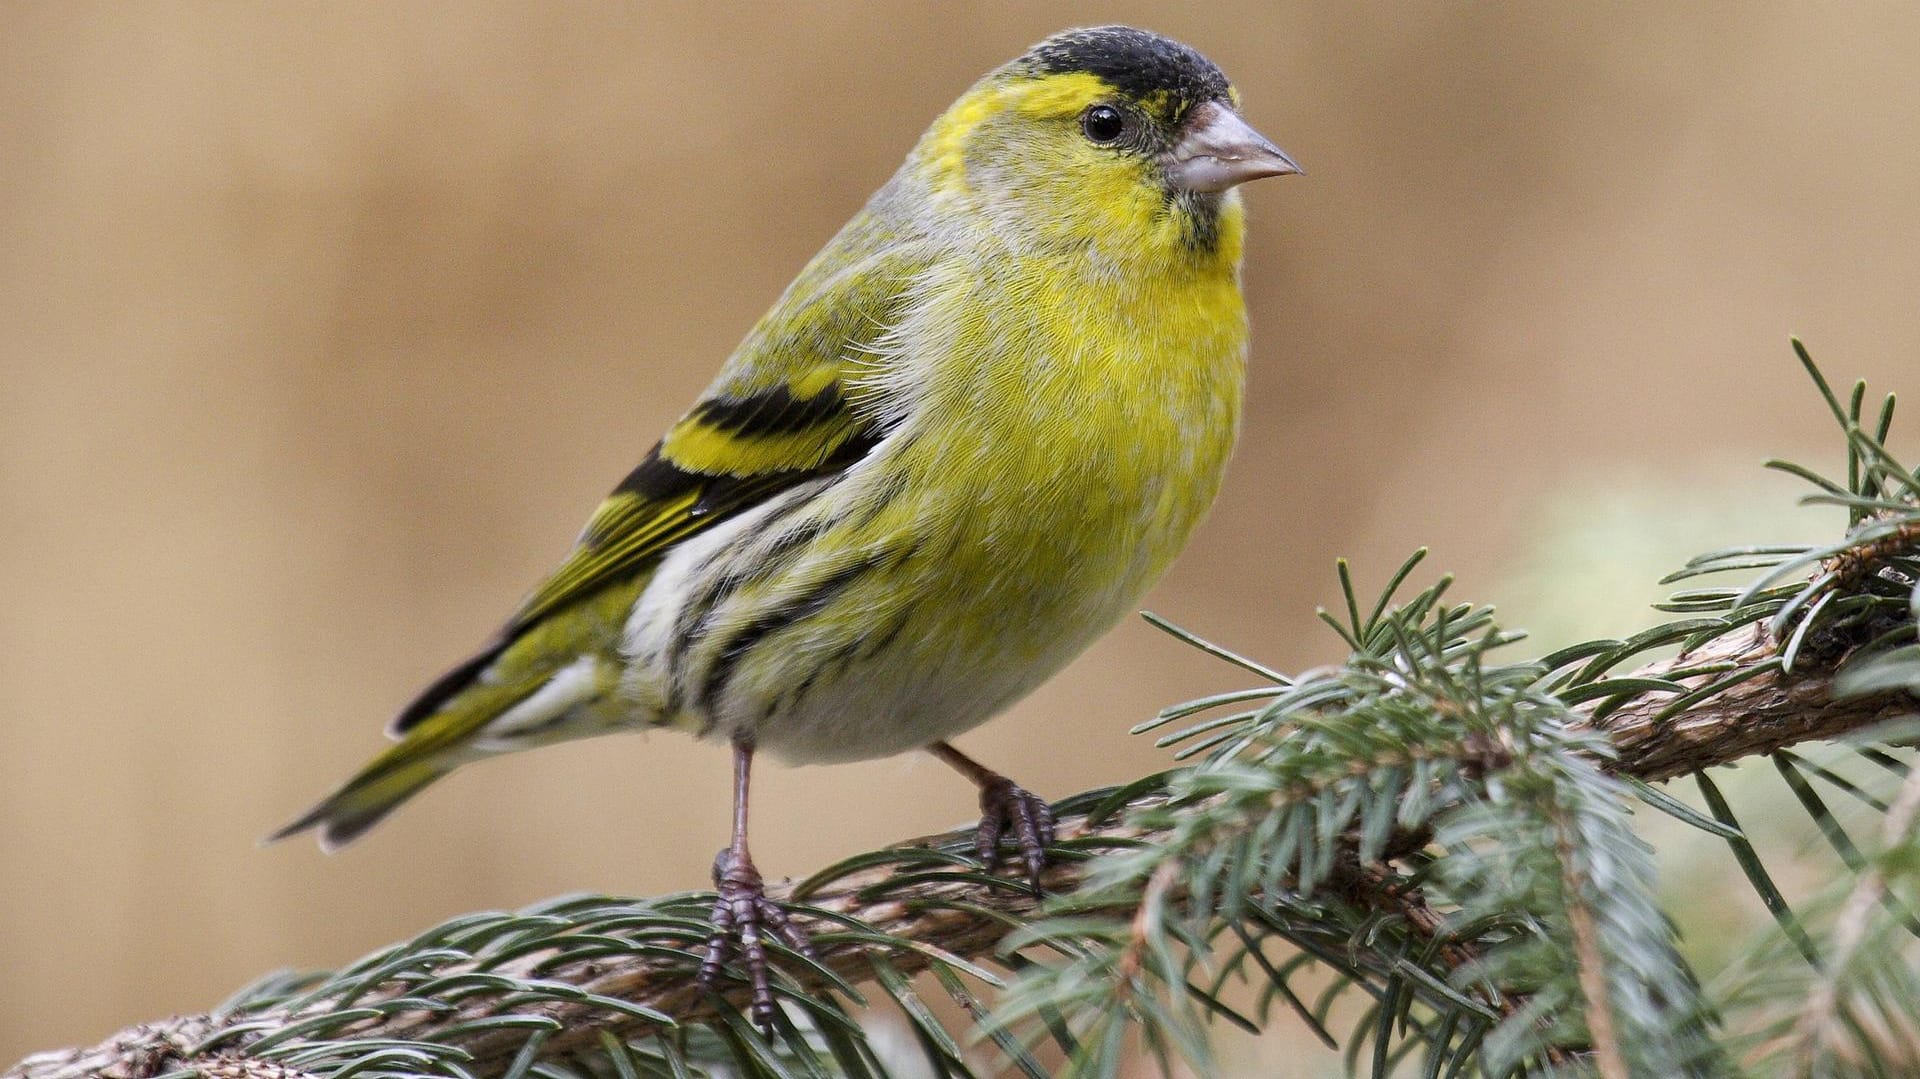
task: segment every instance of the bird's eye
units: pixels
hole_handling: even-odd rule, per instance
[[[1126,122],[1124,115],[1117,109],[1112,106],[1102,104],[1091,107],[1083,114],[1081,122],[1082,129],[1087,138],[1096,143],[1109,143],[1120,137],[1125,132]]]

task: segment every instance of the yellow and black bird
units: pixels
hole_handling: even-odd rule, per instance
[[[947,741],[1006,708],[1069,661],[1131,609],[1182,547],[1217,493],[1238,426],[1248,332],[1239,278],[1244,229],[1237,184],[1300,170],[1240,117],[1238,95],[1218,68],[1194,49],[1144,30],[1111,26],[1060,32],[983,77],[930,126],[895,175],[809,264],[739,346],[708,390],[594,512],[576,549],[480,652],[430,685],[390,726],[397,743],[275,838],[317,827],[327,848],[349,842],[423,787],[468,761],[570,738],[664,726],[731,743],[735,756],[734,834],[714,865],[717,899],[703,979],[710,983],[738,941],[762,1023],[772,1016],[764,942],[769,932],[804,952],[808,940],[766,896],[747,847],[748,772],[757,748],[793,762],[844,762],[926,748],[980,787],[979,853],[989,862],[1009,830],[1036,885],[1054,823],[1047,804],[963,754]]]

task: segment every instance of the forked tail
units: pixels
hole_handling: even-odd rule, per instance
[[[274,842],[317,827],[321,849],[332,852],[357,838],[405,801],[451,770],[448,766],[424,760],[399,762],[387,767],[382,766],[386,759],[384,755],[340,789],[294,821],[267,837],[265,842]],[[394,746],[389,754],[407,747]]]

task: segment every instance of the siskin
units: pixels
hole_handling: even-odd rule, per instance
[[[427,687],[389,727],[397,743],[274,839],[317,827],[326,849],[347,843],[433,781],[468,761],[567,739],[664,726],[731,743],[735,757],[733,841],[715,859],[716,906],[701,981],[710,986],[737,942],[746,958],[756,1020],[772,1018],[764,940],[770,934],[809,954],[808,940],[766,896],[747,847],[748,776],[757,748],[793,762],[844,762],[926,748],[980,787],[979,854],[990,863],[1010,830],[1037,889],[1054,823],[1048,804],[958,751],[947,740],[1000,712],[1059,669],[1128,611],[1180,550],[1216,495],[1238,426],[1248,331],[1239,278],[1244,228],[1236,184],[1300,170],[1238,116],[1238,95],[1217,67],[1191,48],[1143,30],[1114,26],[1061,32],[985,76],[931,125],[895,174],[802,272],[731,356],[710,388],[596,510],[572,554],[481,651]]]

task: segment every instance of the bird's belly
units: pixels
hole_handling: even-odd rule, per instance
[[[917,505],[892,505],[893,518],[874,527],[874,543],[908,542],[910,554],[851,587],[843,599],[790,633],[782,648],[766,650],[734,675],[735,693],[717,704],[723,729],[745,732],[773,756],[805,763],[882,757],[955,736],[998,714],[1064,666],[1129,611],[1179,548],[1211,493],[1212,480],[1193,477],[1194,497],[1164,500],[1161,475],[1133,475],[1123,484],[1097,467],[1057,471],[1032,492],[1010,492],[983,481],[971,486],[926,485]],[[912,535],[912,541],[884,540],[895,535]]]
[[[988,602],[960,598],[960,592],[980,585],[966,576],[935,574],[916,588],[912,612],[901,626],[878,625],[866,639],[880,646],[882,633],[892,641],[818,676],[806,692],[756,727],[755,741],[783,760],[825,762],[885,757],[959,735],[999,713],[1067,664],[1126,611],[1132,599],[1111,587],[1091,594],[1066,575],[1032,582],[1024,603]]]

